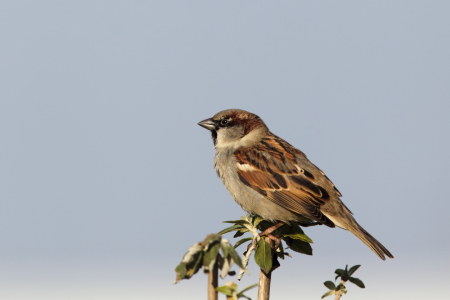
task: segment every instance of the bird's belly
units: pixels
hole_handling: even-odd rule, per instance
[[[243,184],[239,178],[236,168],[237,161],[231,153],[222,152],[216,153],[215,162],[215,170],[234,200],[248,213],[258,215],[266,220],[274,222],[279,221],[287,223],[294,222],[304,222],[310,221],[309,219],[294,213],[276,204],[251,188]]]

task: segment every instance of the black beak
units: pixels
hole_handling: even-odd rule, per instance
[[[205,119],[197,124],[205,128],[205,129],[212,130],[210,131],[215,130],[216,130],[216,125],[214,121],[210,118],[209,119]]]

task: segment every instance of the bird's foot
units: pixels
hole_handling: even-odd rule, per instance
[[[281,238],[279,238],[271,234],[267,234],[269,235],[265,235],[269,238],[275,242],[274,247],[273,249],[277,249],[279,245],[281,242]]]
[[[283,221],[278,223],[268,228],[259,234],[261,236],[265,236],[269,238],[275,242],[275,247],[274,249],[278,248],[279,245],[281,241],[281,238],[279,238],[273,235],[272,232],[284,225]]]

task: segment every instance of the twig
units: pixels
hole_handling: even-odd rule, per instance
[[[242,280],[241,279],[244,273],[247,269],[248,263],[252,253],[255,249],[260,239],[260,235],[258,233],[257,228],[252,225],[251,223],[251,219],[247,216],[245,217],[249,224],[244,224],[244,225],[254,237],[252,241],[249,245],[246,252],[244,253],[242,261],[244,267],[243,269],[241,268],[238,276],[238,280]]]
[[[208,300],[218,300],[218,293],[216,289],[218,286],[218,266],[217,261],[214,265],[213,269],[209,271],[208,276]]]
[[[259,235],[256,235],[253,239],[248,248],[246,252],[244,253],[242,261],[244,268],[245,269],[240,269],[239,275],[238,276],[238,280],[241,280],[242,277],[247,268],[249,261],[250,258],[252,253],[255,249],[260,238]]]
[[[341,289],[338,291],[336,291],[335,296],[335,300],[339,300],[341,297],[343,293],[343,290]],[[346,281],[342,280],[341,279],[341,284],[344,285],[345,285]]]
[[[272,270],[267,274],[261,269],[260,268],[259,285],[258,292],[258,296],[257,300],[269,300],[270,294],[270,290],[271,278]],[[269,244],[271,248],[274,246],[274,242],[268,237],[266,237],[265,240]],[[273,248],[272,250],[272,255],[273,253]]]

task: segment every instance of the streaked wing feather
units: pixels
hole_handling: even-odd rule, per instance
[[[274,139],[265,139],[253,149],[240,149],[235,152],[235,156],[238,162],[238,172],[240,180],[245,184],[275,203],[291,211],[317,221],[333,228],[334,224],[324,215],[320,212],[320,205],[329,200],[329,196],[325,189],[321,187],[311,180],[311,175],[308,177],[309,172],[303,170],[296,164],[295,155],[305,155],[283,141]],[[295,154],[294,150],[300,152]]]

